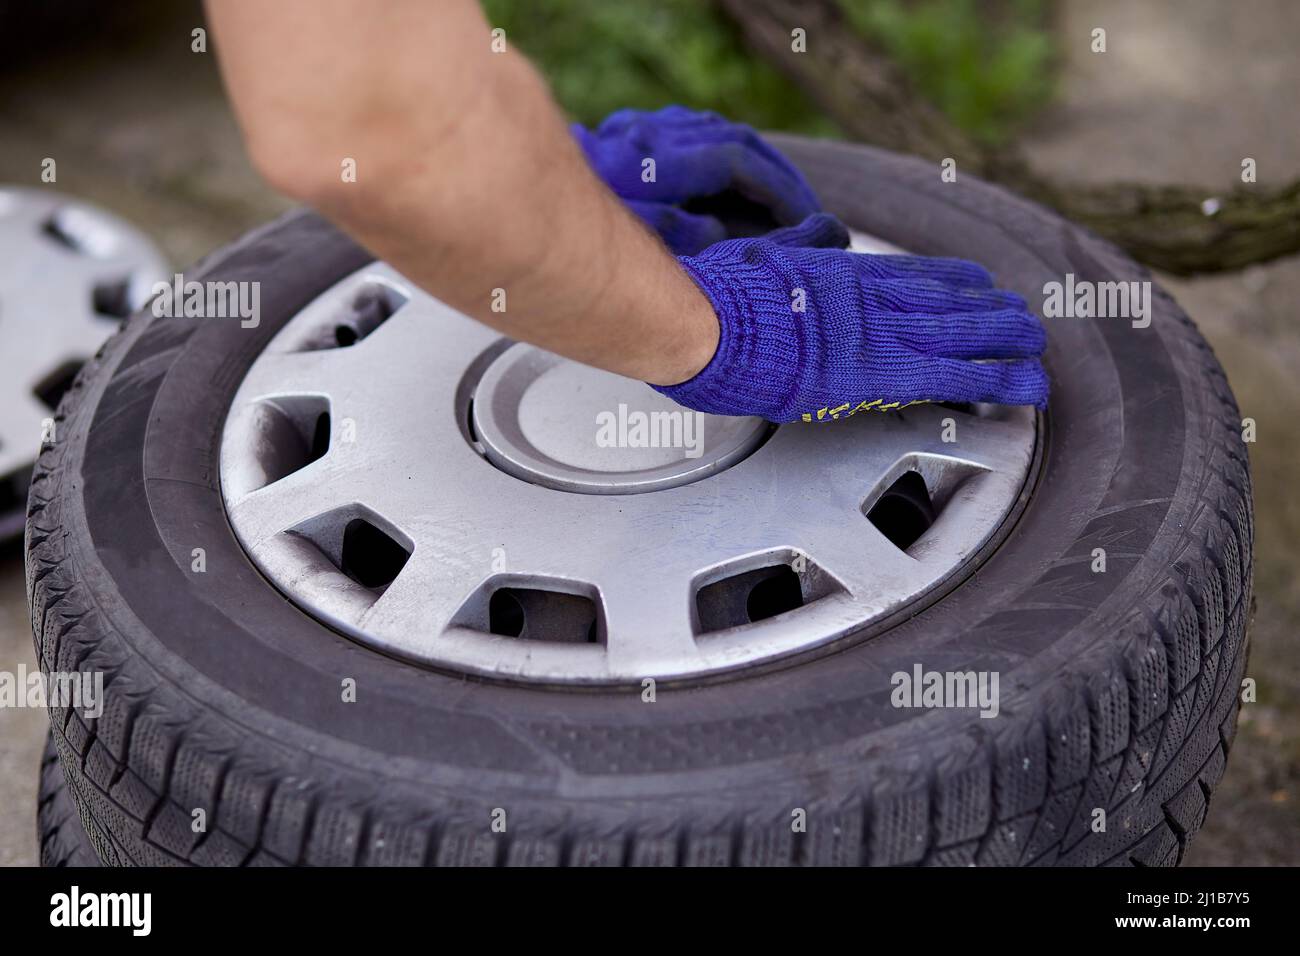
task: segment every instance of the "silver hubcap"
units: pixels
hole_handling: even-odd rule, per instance
[[[79,367],[123,318],[147,299],[154,283],[163,277],[165,267],[153,244],[138,231],[101,210],[51,192],[0,187],[0,337],[6,344],[0,351],[0,478],[31,464],[45,432],[41,423],[53,415],[53,400]]]
[[[417,289],[384,264],[374,264],[339,282],[286,324],[250,368],[228,415],[221,448],[221,485],[233,530],[253,561],[278,588],[308,613],[374,648],[424,665],[526,681],[598,684],[699,676],[734,670],[812,648],[863,630],[952,579],[1008,516],[1026,482],[1036,440],[1036,418],[1029,409],[920,406],[823,425],[770,426],[758,420],[693,415],[639,383],[586,368],[525,345],[513,345]],[[896,251],[856,235],[859,251]]]
[[[558,490],[590,494],[627,494],[656,491],[695,481],[729,467],[755,450],[772,430],[762,419],[702,415],[685,411],[665,397],[625,378],[575,363],[527,345],[516,344],[497,357],[475,388],[472,421],[486,458],[500,469],[521,479]]]

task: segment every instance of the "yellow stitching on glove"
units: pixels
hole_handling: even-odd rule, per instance
[[[906,403],[898,402],[883,404],[882,398],[869,402],[864,401],[851,408],[851,403],[846,403],[835,408],[823,408],[816,411],[815,415],[817,421],[823,421],[827,419],[838,420],[842,417],[846,418],[865,410],[885,411],[908,407],[914,405],[928,403],[930,400],[914,400]],[[804,422],[813,422],[815,413],[803,413],[801,417]],[[840,415],[847,410],[846,414]]]

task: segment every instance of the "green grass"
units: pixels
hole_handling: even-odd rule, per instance
[[[697,109],[710,109],[757,127],[829,135],[836,129],[787,79],[746,51],[733,28],[704,0],[485,0],[484,6],[493,25],[505,28],[507,36],[544,71],[561,105],[578,121],[592,126],[609,113],[624,107],[651,109],[674,103]]]
[[[562,106],[576,119],[591,126],[612,111],[625,107],[652,109],[672,103],[714,111],[757,127],[833,136],[838,130],[790,81],[746,50],[735,28],[705,0],[483,0],[489,19],[542,68]],[[984,141],[996,142],[1007,136],[1050,96],[1051,43],[1043,29],[1047,0],[998,0],[996,17],[975,0],[839,0],[852,25],[894,56],[919,88],[961,127]]]
[[[1053,44],[1046,30],[1047,0],[1004,0],[1000,4],[975,0],[838,0],[853,26],[885,49],[901,65],[914,84],[962,129],[985,142],[1002,142],[1049,100],[1053,89]]]

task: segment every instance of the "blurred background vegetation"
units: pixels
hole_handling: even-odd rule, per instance
[[[591,126],[619,107],[654,108],[672,103],[714,110],[757,127],[836,136],[838,127],[782,75],[745,48],[733,24],[706,0],[645,0],[631,5],[602,0],[484,0],[489,18],[542,67],[564,107],[579,121]],[[1006,141],[1051,98],[1055,55],[1049,21],[1050,0],[837,0],[852,28],[899,62],[912,83],[964,131],[989,145]]]

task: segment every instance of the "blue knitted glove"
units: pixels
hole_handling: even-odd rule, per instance
[[[720,341],[713,359],[698,375],[682,384],[654,388],[683,405],[706,413],[760,416],[774,422],[834,420],[865,410],[887,410],[922,401],[981,402],[1045,407],[1049,383],[1038,359],[1045,347],[1045,329],[1017,294],[994,288],[990,274],[977,264],[957,259],[857,254],[845,250],[850,237],[840,222],[823,213],[764,237],[726,240],[680,262],[712,303],[720,323]]]
[[[594,132],[575,123],[572,131],[597,175],[678,254],[693,254],[726,237],[726,230],[715,217],[682,211],[675,205],[731,191],[766,208],[779,224],[794,225],[821,208],[811,188],[801,174],[749,126],[730,122],[715,114],[672,106],[653,112],[622,110],[609,115]],[[654,159],[654,180],[646,182],[645,160]]]
[[[660,237],[670,250],[677,255],[692,255],[730,237],[723,223],[714,216],[688,212],[670,203],[635,200],[624,200],[624,204]]]

